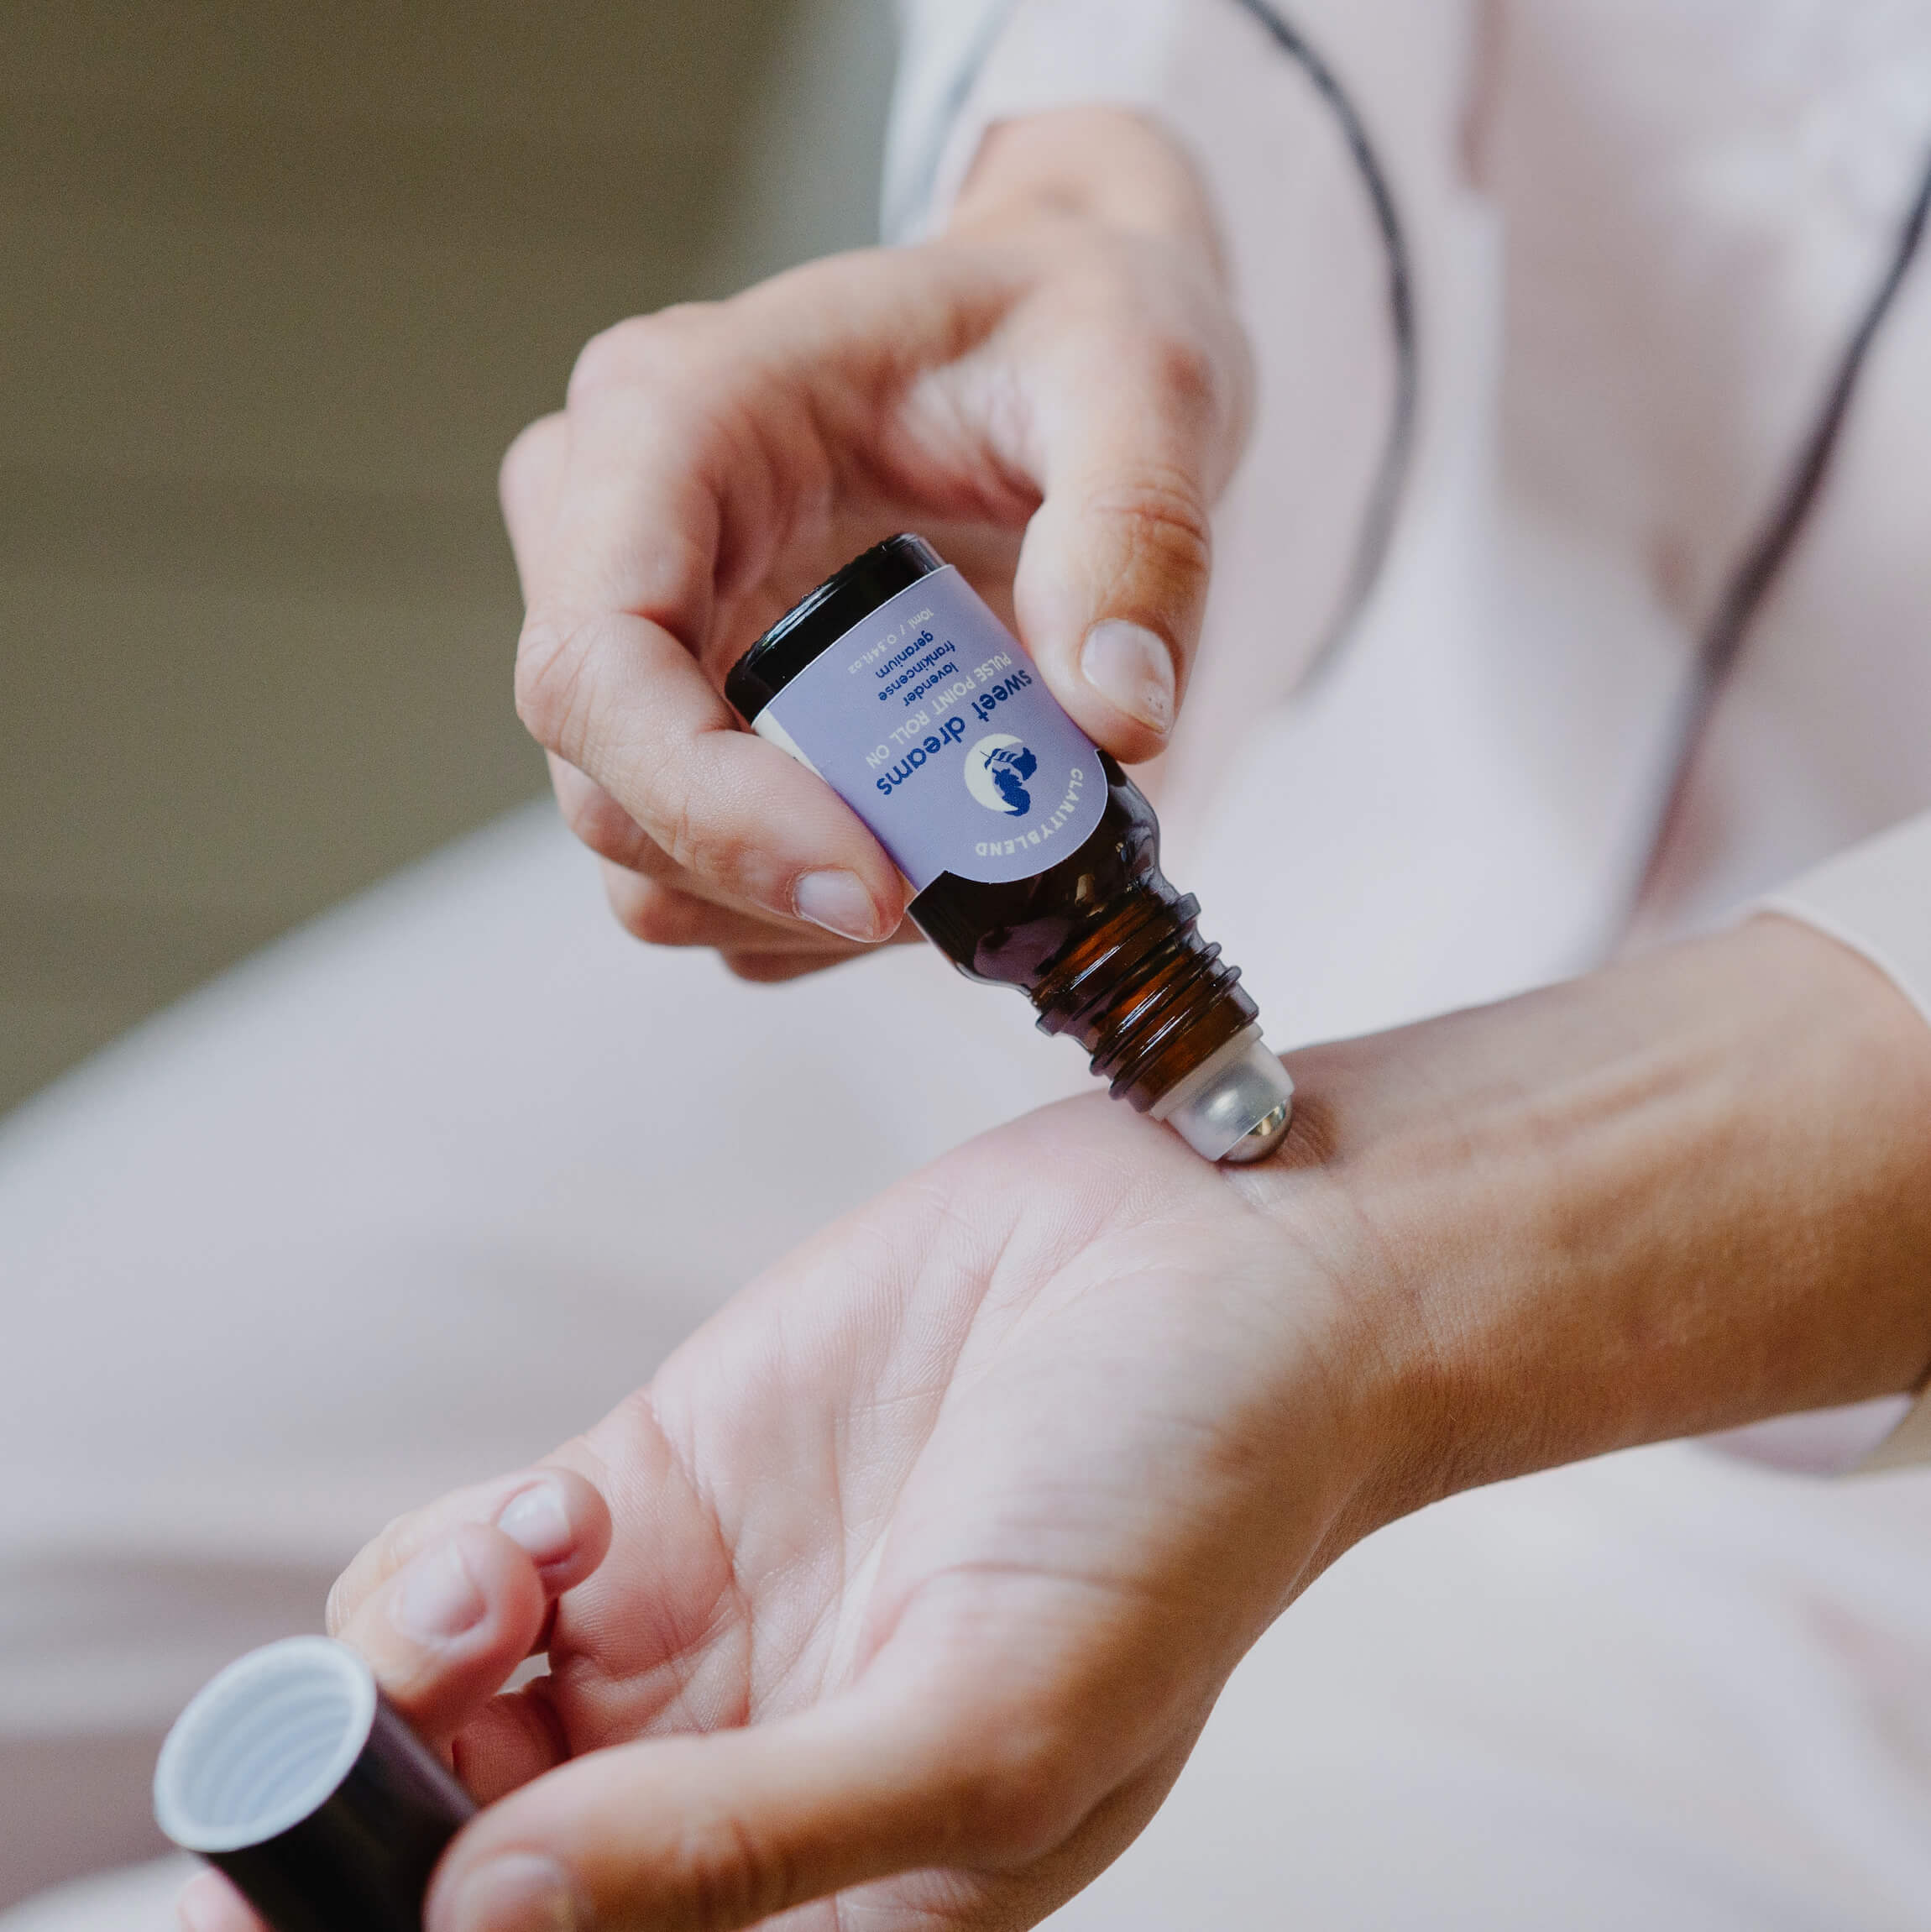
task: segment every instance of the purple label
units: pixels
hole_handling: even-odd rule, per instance
[[[761,712],[753,728],[814,769],[857,812],[918,890],[946,872],[986,883],[1028,879],[1077,849],[1100,821],[1107,788],[1096,752],[1059,706],[1029,657],[954,568],[945,567],[901,592],[819,656]]]

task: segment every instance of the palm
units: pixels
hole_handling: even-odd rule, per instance
[[[1304,1181],[1281,1167],[1236,1181],[1200,1163],[1164,1134],[1099,1101],[1075,1103],[989,1135],[830,1230],[752,1286],[566,1455],[610,1500],[615,1538],[602,1568],[559,1605],[543,1698],[571,1754],[642,1736],[764,1724],[845,1694],[893,1684],[971,1733],[991,1723],[1023,1733],[1073,1724],[1083,1760],[1063,1827],[1043,1819],[1038,1845],[1003,1870],[918,1874],[871,1888],[892,1926],[1002,1893],[1052,1903],[1137,1831],[1176,1771],[1227,1671],[1295,1586],[1326,1529],[1321,1453],[1332,1423],[1311,1337],[1319,1286],[1295,1287],[1290,1254],[1267,1205]]]

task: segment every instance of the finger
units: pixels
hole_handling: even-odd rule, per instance
[[[369,1596],[337,1634],[362,1655],[390,1699],[432,1747],[442,1748],[483,1708],[520,1662],[539,1646],[551,1600],[529,1553],[494,1527],[465,1523],[421,1551]]]
[[[825,953],[814,956],[767,952],[727,951],[723,956],[725,968],[735,977],[750,984],[772,985],[785,983],[860,956],[862,950],[854,948],[842,954]]]
[[[553,753],[547,757],[552,786],[563,820],[578,840],[604,860],[647,877],[669,879],[686,876],[606,790]]]
[[[974,1775],[961,1773],[956,1741],[875,1722],[851,1704],[839,1702],[775,1724],[597,1751],[560,1767],[480,1814],[458,1838],[437,1872],[424,1914],[426,1932],[536,1932],[535,1929],[589,1925],[699,1925],[725,1932],[889,1872],[1020,1851],[1001,1828],[983,1829]],[[1038,1806],[1036,1829],[1050,1836],[1063,1829],[1049,1799]]]
[[[805,919],[845,939],[876,941],[888,936],[902,918],[905,896],[898,872],[856,815],[820,779],[741,728],[672,635],[646,620],[620,611],[585,619],[569,630],[543,631],[534,611],[521,658],[519,709],[538,740],[599,783],[669,859],[726,895],[778,915]]]
[[[1068,710],[1096,742],[1129,762],[1155,756],[1171,732],[1198,642],[1211,567],[1211,508],[1230,468],[1243,409],[1238,378],[1223,366],[1235,350],[1204,348],[1186,336],[1152,334],[1127,342],[1091,343],[1076,364],[1054,356],[1041,364],[1037,409],[1044,500],[1026,534],[1013,592],[1021,631]]]
[[[574,1470],[547,1466],[526,1470],[457,1491],[393,1521],[353,1559],[330,1592],[326,1620],[331,1634],[344,1635],[368,1600],[411,1560],[463,1525],[491,1526],[526,1552],[549,1596],[557,1595],[594,1572],[609,1547],[612,1527],[608,1507],[597,1489]]]
[[[770,468],[769,455],[734,449],[715,390],[730,379],[646,354],[628,382],[611,376],[573,384],[568,457],[553,524],[557,539],[545,554],[518,650],[517,706],[538,741],[603,788],[669,857],[725,894],[781,916],[799,916],[852,940],[882,940],[897,925],[905,902],[898,872],[856,814],[821,781],[743,729],[698,662],[710,632],[725,490],[758,495],[737,473]],[[607,368],[615,351],[586,359]]]
[[[568,434],[566,417],[560,412],[532,421],[512,442],[499,470],[499,495],[526,605],[533,599],[542,581],[542,564],[549,552],[568,454]]]
[[[561,810],[574,834],[605,861],[602,871],[607,898],[618,921],[634,936],[648,944],[677,947],[695,947],[829,963],[859,956],[879,943],[914,943],[924,935],[902,921],[885,942],[847,942],[814,923],[774,917],[753,907],[731,903],[703,879],[676,865],[603,788],[552,757],[551,771]]]
[[[552,777],[561,810],[575,835],[605,861],[603,873],[607,897],[618,919],[633,936],[654,945],[766,951],[836,960],[854,956],[876,942],[850,942],[805,920],[778,918],[749,905],[732,902],[699,877],[676,865],[605,791],[559,760],[552,758]],[[901,924],[890,938],[917,938]]]
[[[641,921],[632,928],[637,936],[664,944],[719,945],[729,935],[760,935],[779,949],[824,952],[847,957],[855,948],[809,922],[774,916],[747,903],[732,900],[702,877],[677,865],[602,788],[557,759],[551,759],[553,782],[566,821],[581,840],[606,861],[606,887],[619,919],[627,920],[634,909]],[[633,893],[625,881],[656,882],[668,893],[741,916],[736,921],[719,924],[716,936],[661,937],[646,929],[652,911],[651,895]]]
[[[761,951],[781,956],[821,961],[856,956],[871,948],[835,941],[822,929],[798,921],[782,921],[724,906],[668,883],[646,878],[606,863],[603,869],[606,896],[618,922],[633,936],[648,944],[677,948],[701,947],[725,951]]]
[[[183,1932],[269,1932],[266,1927],[227,1878],[212,1869],[201,1871],[186,1882],[177,1897],[175,1914]]]
[[[592,1567],[608,1542],[608,1516],[599,1505],[580,1531],[556,1506],[565,1484],[541,1479],[503,1500],[500,1493],[470,1491],[395,1526],[368,1568],[375,1582],[353,1592],[354,1608],[343,1617],[332,1593],[331,1631],[362,1654],[387,1698],[432,1748],[447,1747],[466,1726],[477,1733],[472,1752],[495,1794],[555,1761],[554,1747],[526,1699],[522,1724],[491,1708],[520,1701],[495,1695],[510,1671],[537,1645],[556,1594]],[[186,1932],[264,1932],[254,1913],[225,1879],[211,1872],[190,1882],[177,1901],[177,1915]],[[490,1523],[463,1519],[480,1497],[499,1505]],[[595,1496],[581,1478],[570,1476],[569,1485]],[[509,1749],[511,1734],[521,1730],[521,1754]]]
[[[540,419],[521,432],[504,459],[499,482],[504,510],[526,598],[532,596],[541,579],[541,558],[547,551],[563,479],[568,437],[566,419],[560,414]],[[652,878],[683,882],[685,893],[699,898],[713,895],[704,882],[677,865],[604,788],[552,753],[547,758],[560,812],[574,835],[593,851],[625,871]],[[770,929],[812,935],[809,943],[824,950],[824,928],[789,921],[770,923]],[[637,936],[650,940],[652,906],[647,896],[636,902]],[[655,943],[704,945],[721,943],[721,940],[661,938]]]
[[[456,1736],[452,1745],[452,1764],[461,1782],[480,1804],[488,1805],[555,1767],[565,1756],[565,1743],[547,1678],[540,1678],[526,1688],[493,1697]]]

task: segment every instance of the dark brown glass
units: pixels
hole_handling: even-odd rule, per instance
[[[969,977],[1021,990],[1036,1008],[1040,1030],[1075,1039],[1113,1093],[1143,1113],[1217,1050],[1256,1023],[1259,1011],[1232,966],[1197,932],[1198,901],[1177,892],[1159,868],[1159,823],[1150,804],[1109,754],[1100,753],[1109,794],[1098,826],[1074,853],[1023,882],[985,883],[945,872],[915,896],[908,912],[919,929]],[[892,596],[944,563],[927,542],[902,535],[867,552],[807,597],[747,653],[727,678],[726,695],[751,720],[807,664]]]

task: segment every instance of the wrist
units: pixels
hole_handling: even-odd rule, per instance
[[[1291,1167],[1260,1182],[1297,1221],[1315,1214],[1340,1246],[1342,1354],[1361,1444],[1361,1530],[1457,1490],[1646,1441],[1708,1431],[1912,1387],[1931,1359],[1931,1032],[1884,976],[1837,942],[1783,919],[1766,917],[1733,931],[1499,1005],[1290,1057],[1299,1096]]]

